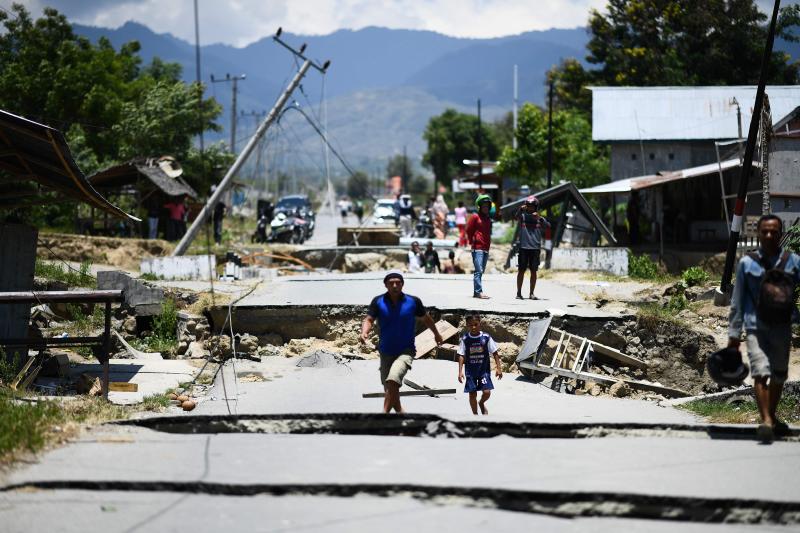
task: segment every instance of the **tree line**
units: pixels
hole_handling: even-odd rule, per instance
[[[100,38],[96,44],[75,34],[67,18],[54,9],[45,7],[42,17],[34,19],[24,6],[14,3],[10,12],[0,11],[0,21],[4,29],[0,33],[0,108],[61,130],[65,135],[78,165],[86,175],[138,156],[174,155],[183,165],[187,181],[198,191],[205,191],[219,171],[230,164],[232,157],[223,144],[208,145],[203,154],[193,145],[193,139],[203,131],[221,131],[217,120],[223,108],[212,98],[204,98],[202,84],[182,82],[180,65],[155,58],[146,66],[139,55],[140,45],[134,40],[115,50],[108,39]],[[43,216],[51,223],[69,223],[76,206],[62,204],[34,209],[28,216]]]
[[[759,77],[763,48],[766,42],[768,18],[752,0],[608,0],[604,11],[590,10],[587,30],[589,37],[584,60],[565,58],[547,72],[546,83],[553,86],[553,180],[570,180],[581,188],[609,181],[608,147],[593,144],[591,137],[591,86],[755,85]],[[484,160],[498,160],[498,173],[521,181],[537,189],[544,188],[547,165],[547,108],[526,102],[518,112],[517,149],[511,147],[513,132],[510,113],[498,121],[481,127],[482,155]],[[423,135],[428,145],[422,163],[434,173],[437,182],[446,183],[464,169],[463,159],[478,159],[478,122],[476,116],[450,109],[430,119]],[[790,85],[800,83],[800,61],[777,49],[770,59],[768,83]],[[800,23],[800,4],[781,8],[777,29],[777,36],[787,42],[799,42],[795,31]]]

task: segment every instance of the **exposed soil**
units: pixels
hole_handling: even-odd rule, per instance
[[[38,255],[45,259],[54,259],[53,254],[63,260],[81,262],[88,261],[92,263],[105,264],[129,270],[139,271],[141,259],[166,255],[172,252],[173,244],[163,240],[89,236],[70,234],[48,233],[40,233],[39,238],[40,245]]]

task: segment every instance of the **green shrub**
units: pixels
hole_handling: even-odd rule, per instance
[[[787,241],[786,245],[792,252],[796,253],[800,253],[800,224],[797,224],[790,227],[787,232]]]
[[[705,284],[710,279],[710,274],[700,267],[694,266],[685,270],[682,274],[681,279],[688,287],[696,286]]]
[[[173,299],[166,298],[163,304],[161,313],[154,317],[152,330],[154,335],[167,339],[175,339],[177,335],[177,308]]]
[[[637,255],[630,253],[629,258],[628,273],[630,277],[638,279],[653,280],[657,279],[659,276],[658,265],[646,254]]]
[[[77,271],[67,266],[52,262],[48,262],[38,258],[37,257],[35,265],[35,275],[44,279],[63,282],[70,286],[88,287],[92,288],[96,287],[96,278],[90,274],[91,263],[87,261],[82,263]]]
[[[678,291],[670,297],[670,299],[665,308],[668,311],[674,314],[676,314],[686,309],[688,305],[688,301],[685,296],[683,291]]]
[[[170,356],[177,346],[177,308],[173,300],[166,298],[164,302],[161,313],[153,318],[151,334],[141,339],[136,340],[131,344],[136,348],[144,351],[153,352],[160,352],[166,356]]]

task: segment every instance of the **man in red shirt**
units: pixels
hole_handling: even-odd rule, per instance
[[[483,294],[482,281],[482,275],[486,268],[488,260],[491,237],[492,221],[490,215],[490,211],[492,202],[491,197],[485,194],[480,194],[476,200],[476,205],[478,208],[478,213],[472,215],[467,223],[466,232],[468,241],[471,245],[474,268],[474,281],[473,298],[489,299],[489,296]]]

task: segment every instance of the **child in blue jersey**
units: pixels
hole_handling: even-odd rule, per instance
[[[464,392],[469,393],[469,401],[473,414],[478,414],[478,406],[484,415],[488,414],[486,403],[491,395],[491,391],[494,387],[491,378],[491,371],[490,356],[495,357],[496,377],[501,380],[503,374],[496,343],[489,334],[480,331],[481,320],[479,315],[471,314],[466,317],[467,332],[462,335],[458,351],[459,358],[458,381],[465,384]],[[483,391],[479,402],[477,399],[477,391]]]

